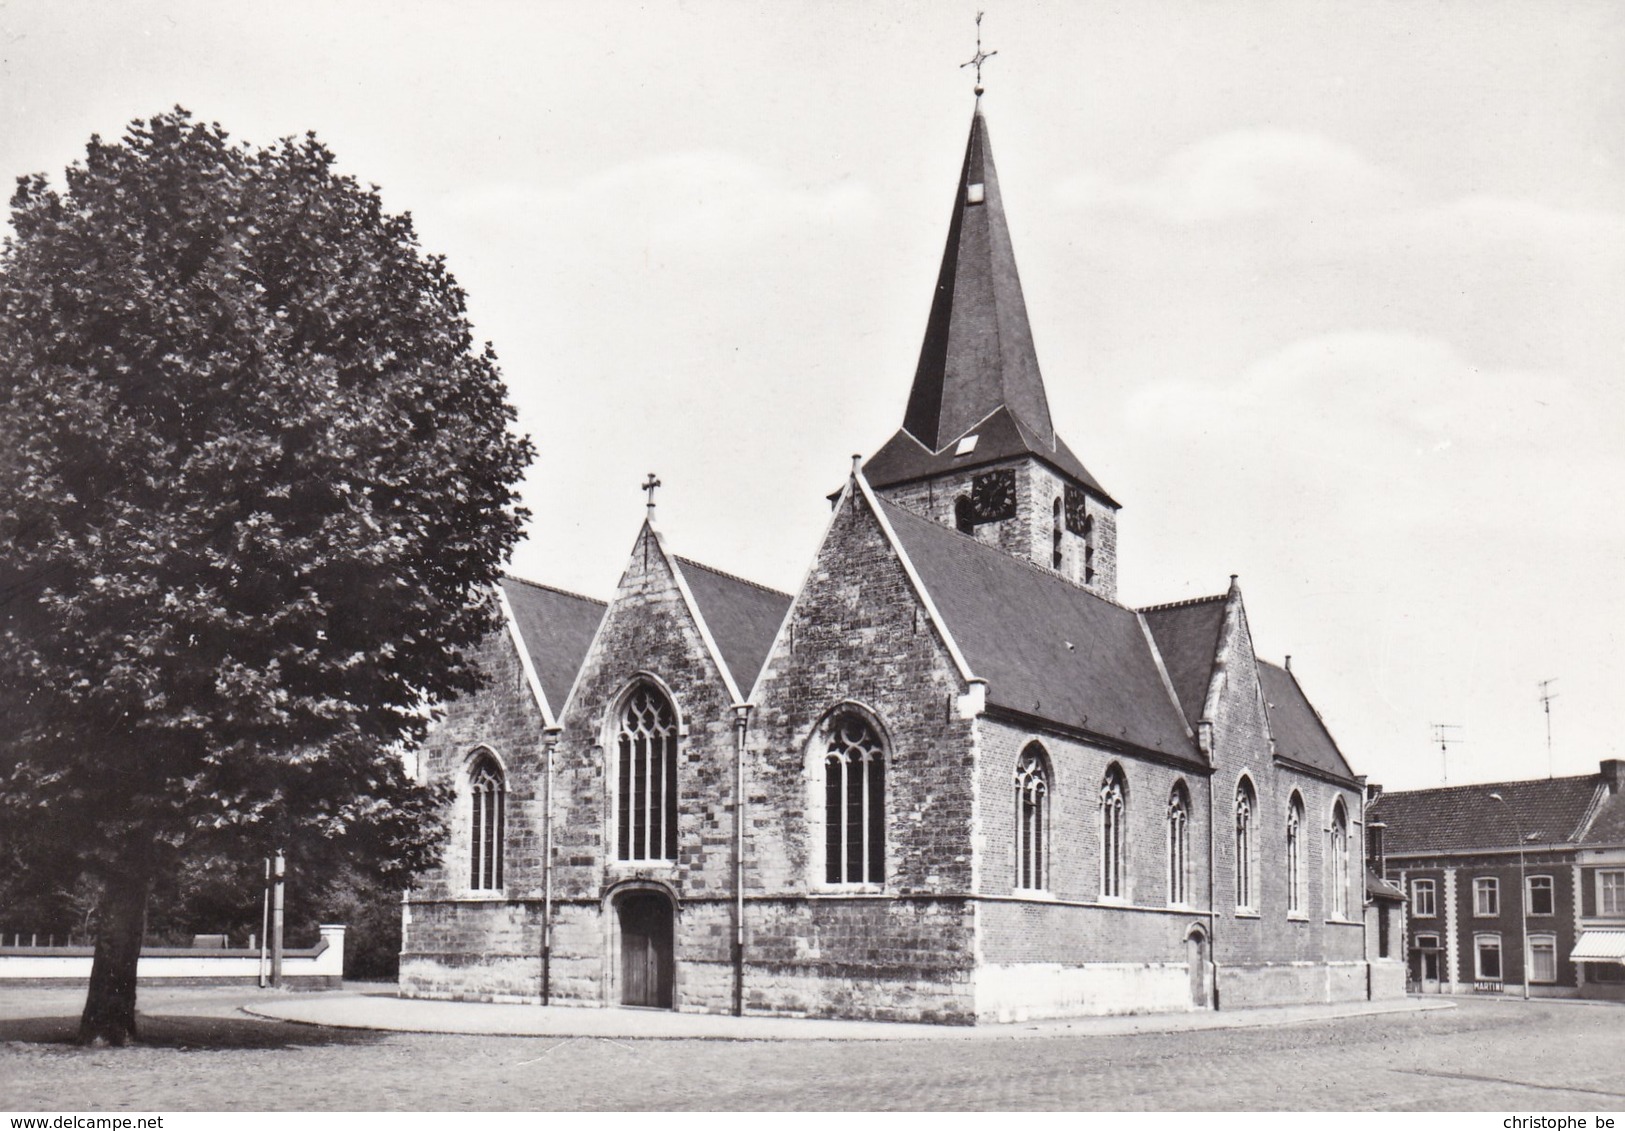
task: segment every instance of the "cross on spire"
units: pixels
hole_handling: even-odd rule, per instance
[[[978,10],[975,20],[977,28],[976,53],[971,60],[961,64],[961,68],[975,66],[975,82],[974,93],[978,99],[983,95],[984,89],[982,82],[981,70],[983,63],[998,53],[997,50],[983,53],[980,35],[980,27],[984,13]]]
[[[647,506],[649,519],[653,520],[655,512],[655,503],[654,498],[655,490],[662,485],[660,481],[652,471],[641,486],[648,496]]]

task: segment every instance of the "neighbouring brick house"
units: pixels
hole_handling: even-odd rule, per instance
[[[778,593],[673,554],[649,515],[608,604],[512,579],[501,586],[510,628],[485,650],[493,686],[448,707],[421,759],[422,775],[457,787],[445,864],[407,897],[400,985],[408,995],[961,1022],[1396,996],[1404,991],[1401,961],[1379,959],[1367,938],[1363,789],[1289,669],[1255,657],[1240,589],[1141,610],[1116,601],[1116,502],[1053,431],[983,119],[978,109],[955,193],[944,260],[902,429],[848,479],[798,594]]]
[[[1407,937],[1408,981],[1419,992],[1522,993],[1526,976],[1530,995],[1625,998],[1625,760],[1604,760],[1597,774],[1383,793],[1369,806],[1370,818],[1384,827],[1385,876],[1410,894]]]

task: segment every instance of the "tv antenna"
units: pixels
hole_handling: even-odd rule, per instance
[[[1447,731],[1461,728],[1458,724],[1431,724],[1434,734],[1434,739],[1439,745],[1441,752],[1441,785],[1448,785],[1447,747],[1451,744],[1457,744],[1463,740],[1448,736]]]
[[[1554,775],[1550,701],[1558,696],[1549,690],[1551,684],[1556,682],[1557,676],[1550,679],[1539,681],[1540,695],[1539,699],[1543,706],[1546,724],[1546,739],[1548,758],[1548,778],[1551,779]]]

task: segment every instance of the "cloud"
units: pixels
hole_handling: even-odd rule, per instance
[[[1410,189],[1401,178],[1374,165],[1355,150],[1316,135],[1273,129],[1251,129],[1228,132],[1202,141],[1169,157],[1155,175],[1145,180],[1115,184],[1097,176],[1080,175],[1063,182],[1056,191],[1062,202],[1076,207],[1108,209],[1176,225],[1194,225],[1293,211],[1351,211],[1393,206],[1407,197]]]
[[[1625,409],[1617,392],[1564,372],[1490,369],[1475,363],[1445,341],[1395,332],[1344,332],[1300,340],[1255,361],[1225,381],[1166,380],[1146,386],[1129,400],[1125,414],[1128,427],[1207,465],[1206,474],[1231,478],[1239,492],[1260,491],[1335,507],[1342,519],[1391,537],[1412,527],[1506,535],[1513,515],[1521,534],[1540,528],[1557,537],[1587,537],[1595,528],[1606,500],[1625,494],[1625,457],[1615,440]]]

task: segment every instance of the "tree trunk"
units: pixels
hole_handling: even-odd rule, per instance
[[[125,1046],[137,1039],[136,1012],[137,965],[145,931],[147,903],[152,881],[147,876],[110,876],[97,915],[95,948],[86,1004],[82,1015],[78,1039],[81,1044]]]

